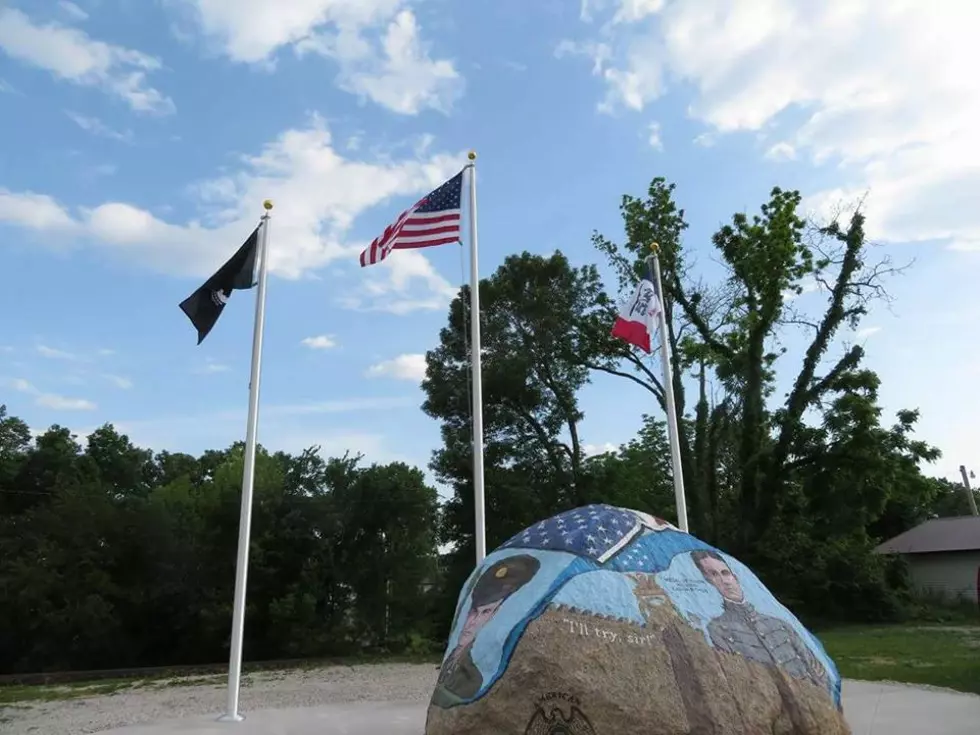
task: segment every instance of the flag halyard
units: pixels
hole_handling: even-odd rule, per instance
[[[256,285],[255,270],[259,235],[262,225],[259,225],[233,256],[200,287],[179,305],[198,332],[198,345],[202,342],[214,327],[233,291],[251,289]]]
[[[651,340],[656,329],[658,320],[662,307],[654,285],[654,278],[648,261],[643,276],[630,300],[622,306],[611,331],[612,336],[622,339],[648,353],[652,353]]]
[[[459,173],[428,194],[403,213],[359,255],[361,267],[378,263],[388,257],[392,250],[425,248],[458,242],[461,238],[461,203],[463,171]]]

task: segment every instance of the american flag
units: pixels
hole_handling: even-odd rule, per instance
[[[456,242],[460,240],[461,199],[463,171],[461,172],[421,199],[407,210],[360,254],[361,267],[382,262],[393,249],[413,249],[436,246]]]
[[[569,552],[603,563],[618,552],[642,531],[641,519],[631,511],[603,504],[591,505],[565,512],[528,528],[503,544],[502,548],[528,548]]]

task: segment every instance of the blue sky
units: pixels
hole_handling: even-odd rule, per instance
[[[363,451],[369,460],[425,463],[439,442],[438,426],[419,411],[421,355],[435,344],[449,300],[462,279],[459,247],[396,255],[382,265],[361,270],[356,255],[401,209],[457,171],[470,147],[478,150],[481,272],[488,276],[510,252],[564,250],[578,264],[597,260],[588,243],[593,228],[620,239],[619,198],[642,192],[655,174],[672,179],[691,223],[686,239],[710,273],[710,234],[736,210],[757,210],[773,185],[800,189],[816,214],[866,194],[869,228],[878,252],[915,265],[890,285],[894,303],[877,308],[847,341],[865,342],[888,411],[919,406],[922,435],[946,453],[931,472],[955,478],[977,448],[978,302],[970,291],[980,252],[980,151],[972,124],[980,112],[974,8],[943,15],[917,3],[611,0],[452,2],[448,0],[15,0],[0,7],[0,223],[5,286],[0,292],[0,402],[39,429],[58,422],[82,434],[109,420],[146,447],[197,452],[244,436],[253,293],[237,293],[203,346],[176,305],[237,248],[255,225],[264,198],[274,199],[260,442],[289,451],[319,443],[325,452]],[[628,441],[638,426],[646,394],[617,379],[599,378],[583,394],[585,440],[597,448]],[[818,308],[822,294],[802,295],[803,308]]]

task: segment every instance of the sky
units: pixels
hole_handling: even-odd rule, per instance
[[[460,169],[470,148],[478,152],[479,268],[486,277],[511,253],[564,251],[576,265],[599,261],[589,242],[594,229],[621,242],[620,197],[643,194],[654,175],[677,183],[676,197],[691,224],[684,242],[710,274],[712,233],[736,211],[757,211],[773,186],[799,189],[815,217],[863,197],[874,255],[911,266],[888,284],[893,301],[875,306],[858,331],[840,337],[834,355],[849,342],[865,344],[868,365],[880,373],[886,423],[899,408],[920,408],[919,435],[945,453],[927,472],[957,479],[959,464],[976,465],[979,300],[969,292],[980,262],[980,170],[977,5],[971,2],[754,0],[481,0],[7,0],[0,3],[0,247],[5,285],[0,291],[0,401],[37,430],[59,423],[81,436],[109,421],[142,446],[195,453],[244,438],[255,291],[237,292],[203,345],[177,305],[238,248],[255,226],[265,198],[273,200],[259,441],[270,449],[362,452],[368,461],[406,461],[423,467],[440,442],[438,424],[421,412],[424,353],[436,345],[449,302],[467,276],[466,250],[456,246],[396,254],[382,264],[360,269],[356,256],[398,213]],[[642,388],[601,375],[582,392],[584,439],[594,451],[627,442],[654,406]],[[798,297],[803,309],[818,309],[826,295],[815,290]],[[803,344],[790,338],[785,374],[787,381]]]

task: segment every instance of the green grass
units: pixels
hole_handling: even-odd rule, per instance
[[[925,626],[905,625],[881,627],[850,627],[829,630],[818,634],[828,653],[837,665],[842,676],[846,678],[876,681],[890,681],[943,687],[965,692],[980,694],[980,625],[950,626]]]

